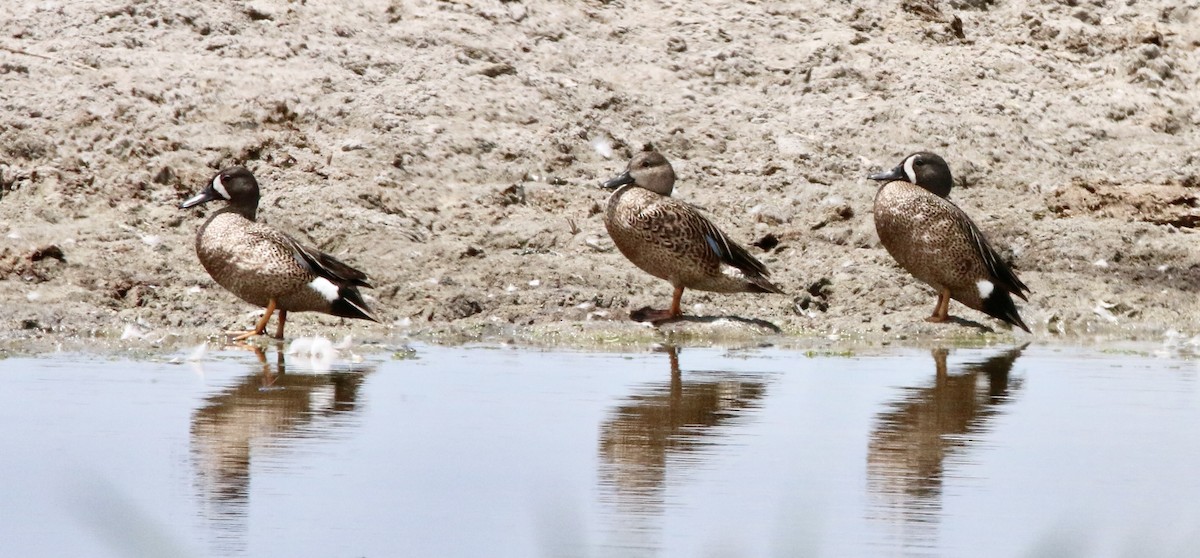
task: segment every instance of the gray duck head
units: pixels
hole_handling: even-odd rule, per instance
[[[183,209],[194,207],[218,199],[225,199],[231,209],[254,221],[260,196],[259,187],[254,175],[247,169],[241,166],[231,166],[218,172],[201,192],[183,202],[179,207]]]
[[[890,171],[869,176],[869,179],[879,181],[905,181],[915,184],[940,197],[947,198],[950,193],[952,185],[952,176],[948,165],[943,158],[935,154],[927,152],[919,152],[908,156],[896,167]]]
[[[604,183],[602,187],[606,189],[615,189],[626,184],[632,183],[637,186],[664,196],[670,196],[673,190],[675,175],[673,168],[663,155],[655,151],[643,151],[634,156],[622,174]]]

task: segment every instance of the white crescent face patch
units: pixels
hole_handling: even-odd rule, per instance
[[[909,182],[916,184],[916,178],[913,163],[916,156],[915,155],[907,158],[903,165],[905,174]]]
[[[213,180],[212,185],[213,189],[225,199],[227,200],[231,199],[229,194],[222,182],[220,174],[218,174]]]

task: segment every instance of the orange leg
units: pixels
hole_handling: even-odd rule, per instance
[[[949,317],[948,312],[948,308],[950,300],[950,293],[948,289],[944,289],[938,292],[938,300],[933,314],[925,320],[925,321],[936,323],[942,323],[947,321]]]
[[[673,295],[672,303],[669,310],[656,310],[648,308],[637,310],[631,313],[631,319],[641,322],[649,322],[656,325],[679,318],[683,314],[680,306],[682,295],[685,289],[681,286],[676,286]]]
[[[677,286],[674,291],[669,318],[676,318],[682,315],[681,304],[681,300],[684,290],[683,286]]]
[[[280,309],[277,324],[277,328],[275,338],[283,341],[284,335],[284,330],[287,317],[287,310]]]
[[[265,332],[266,326],[271,316],[274,312],[276,307],[276,303],[274,299],[270,299],[261,319],[256,324],[253,330],[241,333],[233,338],[234,341],[243,341],[251,337],[263,334]]]

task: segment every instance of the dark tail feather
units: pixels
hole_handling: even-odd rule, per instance
[[[346,283],[356,286],[371,287],[367,280],[367,275],[328,254],[301,244],[292,237],[284,235],[297,255],[309,266],[311,270],[319,276],[324,277],[339,285]]]
[[[334,275],[334,277],[355,286],[372,287],[366,280],[367,276],[362,272],[323,252],[318,252],[317,258],[320,265],[324,270]]]
[[[746,292],[759,293],[787,294],[784,291],[764,277],[758,276],[760,277],[747,277],[749,290]]]
[[[1028,333],[1032,333],[1019,315],[1017,309],[1009,292],[1001,288],[996,288],[990,296],[983,300],[983,311],[988,315],[1020,328]]]
[[[331,313],[336,316],[349,318],[362,319],[378,322],[379,321],[369,310],[366,304],[358,290],[353,284],[344,284],[339,289],[338,298],[331,303]]]

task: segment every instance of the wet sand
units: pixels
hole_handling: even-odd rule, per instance
[[[672,339],[821,343],[829,338],[870,343],[949,341],[1155,339],[1172,329],[1187,337],[1200,331],[1200,259],[1194,250],[1200,177],[1197,8],[1166,1],[1109,6],[907,1],[853,4],[700,2],[679,6],[655,4],[523,2],[358,2],[347,5],[270,2],[107,2],[101,6],[48,2],[14,5],[0,42],[0,235],[0,332],[6,344],[164,344],[250,327],[255,310],[215,285],[196,261],[192,236],[211,208],[183,212],[175,207],[226,164],[245,163],[263,183],[261,219],[368,272],[377,288],[367,292],[384,326],[307,314],[290,317],[289,335],[353,336],[385,344],[405,338],[583,344]],[[773,235],[780,243],[768,251],[752,247],[788,296],[685,293],[684,309],[699,318],[656,330],[627,321],[630,310],[669,303],[670,286],[639,271],[610,246],[599,210],[607,195],[595,185],[621,171],[630,155],[649,143],[663,152],[680,174],[675,196],[704,208],[731,237],[747,244]],[[1019,311],[1035,332],[1031,337],[954,303],[955,324],[927,324],[936,297],[897,267],[878,242],[870,215],[876,185],[864,178],[923,148],[943,154],[957,176],[953,200],[972,216],[1034,292]]]

